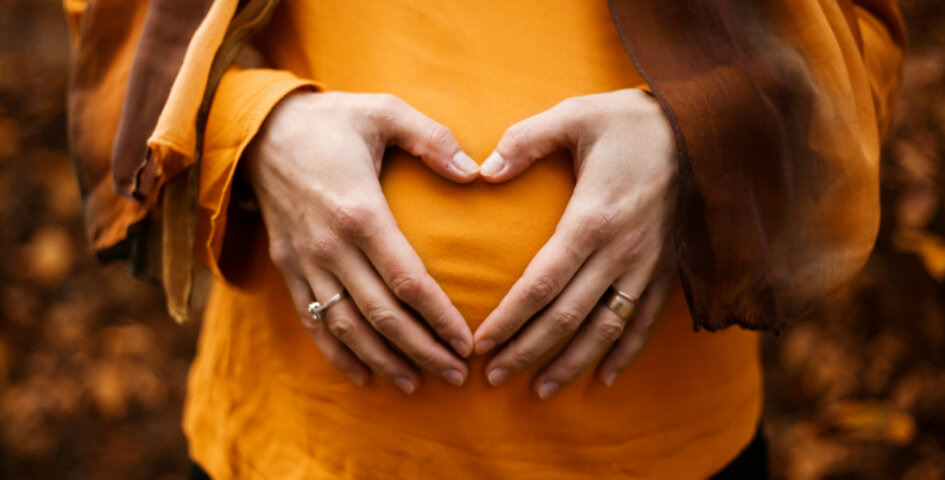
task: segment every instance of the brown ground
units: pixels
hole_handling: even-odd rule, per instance
[[[67,47],[65,24],[57,0],[0,0],[0,249],[7,253],[0,258],[0,478],[58,478],[71,479],[184,478],[187,451],[178,424],[187,367],[194,350],[195,327],[176,327],[163,312],[160,294],[155,287],[131,280],[121,264],[101,268],[89,255],[82,229],[78,196],[64,142],[64,94]],[[945,479],[945,160],[945,7],[940,0],[903,0],[912,39],[901,101],[883,162],[883,225],[875,254],[853,286],[815,316],[764,342],[767,379],[766,426],[771,440],[774,472],[781,478]]]

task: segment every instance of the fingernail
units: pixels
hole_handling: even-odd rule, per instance
[[[459,355],[463,357],[467,357],[471,353],[470,348],[468,344],[462,340],[458,339],[454,339],[451,343],[453,348]]]
[[[544,400],[548,398],[552,395],[557,392],[560,387],[558,383],[552,382],[544,382],[539,389],[538,394],[540,398]]]
[[[605,385],[609,387],[613,385],[614,382],[617,377],[619,372],[615,371],[610,371],[605,377],[604,381]]]
[[[509,377],[509,372],[505,369],[500,367],[494,369],[489,372],[487,377],[490,384],[496,386],[502,383]]]
[[[364,375],[360,372],[356,371],[352,371],[347,374],[358,386],[362,386],[366,383],[366,379]]]
[[[479,169],[478,164],[463,151],[459,151],[452,157],[452,162],[456,168],[467,175],[471,175],[477,173]]]
[[[476,344],[475,350],[479,354],[485,354],[493,348],[495,344],[492,340],[482,340]]]
[[[461,386],[464,381],[464,377],[461,372],[455,369],[447,369],[443,374],[443,378],[450,383],[456,386]]]
[[[505,166],[505,161],[497,152],[493,152],[482,164],[479,169],[481,175],[488,177],[493,176],[502,170]]]
[[[415,389],[414,383],[406,377],[399,377],[394,380],[395,384],[407,394],[412,394]]]

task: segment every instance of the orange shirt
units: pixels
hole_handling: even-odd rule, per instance
[[[490,387],[483,376],[484,357],[472,356],[469,381],[459,389],[429,375],[415,395],[405,395],[378,377],[367,387],[358,387],[326,363],[302,327],[280,276],[269,262],[258,232],[230,225],[227,243],[243,242],[247,274],[215,285],[207,309],[197,358],[192,371],[184,424],[193,457],[215,478],[427,478],[444,479],[481,478],[703,478],[732,459],[755,432],[762,402],[756,333],[734,329],[713,333],[694,333],[681,289],[677,288],[639,358],[609,389],[591,377],[593,368],[548,401],[540,401],[528,387],[534,368],[497,387]],[[467,153],[480,162],[489,154],[506,128],[569,97],[626,88],[643,83],[620,44],[605,2],[580,0],[466,2],[461,0],[360,2],[336,0],[286,0],[256,43],[277,70],[232,70],[221,85],[209,125],[201,211],[213,231],[200,233],[210,247],[202,254],[216,272],[215,257],[222,249],[228,186],[235,161],[270,108],[287,92],[311,83],[325,90],[392,93],[452,130]],[[400,228],[474,330],[501,299],[553,231],[575,184],[570,155],[561,152],[540,160],[522,176],[506,184],[456,185],[435,175],[415,159],[398,150],[386,157],[380,181]]]

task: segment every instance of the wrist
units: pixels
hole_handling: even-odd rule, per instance
[[[260,170],[268,159],[276,158],[280,145],[284,145],[290,136],[290,132],[295,126],[300,124],[295,117],[300,105],[319,93],[303,90],[299,90],[286,95],[278,102],[272,108],[256,134],[247,146],[240,161],[238,170],[242,180],[254,190],[257,190]]]

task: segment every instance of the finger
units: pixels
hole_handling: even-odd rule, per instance
[[[526,169],[536,160],[558,150],[572,147],[577,141],[573,102],[565,101],[546,111],[517,123],[508,128],[499,141],[494,152],[480,166],[479,173],[487,181],[493,183],[503,182],[518,175]]]
[[[585,263],[557,299],[535,319],[525,327],[521,333],[506,345],[487,363],[486,370],[487,378],[492,385],[500,384],[516,373],[526,368],[540,358],[544,353],[577,331],[589,316],[601,297],[618,274],[613,261],[604,255],[596,254]]]
[[[533,383],[534,390],[540,398],[547,399],[572,381],[589,367],[597,358],[620,338],[629,320],[620,317],[606,305],[599,304],[577,334],[559,355],[538,374]],[[649,277],[650,271],[637,271],[615,282],[619,290],[633,298],[638,299]]]
[[[628,318],[622,318],[607,306],[602,303],[595,308],[590,316],[567,346],[538,374],[533,382],[533,388],[540,398],[547,399],[582,373],[605,351],[613,345],[622,334],[628,321],[632,321],[633,311]],[[606,282],[621,292],[634,299],[639,299],[641,294],[656,268],[658,259],[639,258],[620,268],[627,273],[615,281]],[[594,267],[602,271],[605,267],[593,263],[614,264],[613,255],[596,254],[585,268],[589,270]],[[597,302],[606,302],[612,293],[607,290],[608,286],[604,286],[594,298]],[[605,278],[613,279],[616,275]]]
[[[656,320],[663,309],[676,280],[675,270],[654,279],[648,287],[642,297],[633,316],[620,337],[600,363],[596,373],[598,379],[607,386],[611,386],[623,370],[627,368],[637,356],[641,350]]]
[[[382,128],[388,133],[388,144],[395,144],[410,153],[421,158],[426,165],[441,176],[460,183],[466,183],[476,179],[479,171],[479,165],[464,152],[455,137],[448,128],[426,116],[396,97],[387,96],[382,108],[383,113],[379,118]]]
[[[601,216],[586,220],[566,210],[556,231],[549,240],[536,254],[523,273],[493,312],[489,314],[473,335],[476,353],[483,354],[507,340],[520,329],[523,324],[557,297],[600,242],[607,227],[600,224]]]
[[[325,319],[322,323],[333,338],[345,344],[365,364],[408,394],[413,393],[420,384],[420,377],[417,371],[395,353],[361,316],[349,298],[343,298],[325,311]],[[316,298],[327,300],[337,293],[343,291],[343,286],[326,271],[318,271],[310,274],[311,282]]]
[[[584,371],[605,351],[619,338],[627,323],[603,305],[598,305],[579,333],[572,340],[564,350],[538,374],[533,382],[533,389],[540,398],[546,399],[558,392],[561,388],[571,382]]]
[[[438,342],[428,330],[411,315],[406,312],[361,252],[352,251],[344,254],[344,259],[338,262],[336,273],[338,278],[347,288],[358,309],[371,326],[382,336],[389,340],[420,367],[455,385],[461,385],[469,373],[465,363],[451,353],[449,349]]]
[[[473,342],[472,333],[465,319],[434,279],[430,276],[416,252],[398,228],[391,215],[368,235],[355,236],[355,242],[362,250],[381,277],[389,290],[398,298],[413,309],[432,327],[439,337],[449,343],[460,356],[465,357],[471,353]]]
[[[307,306],[315,300],[309,285],[305,279],[296,275],[287,275],[285,279],[298,314],[306,330],[313,339],[326,362],[349,377],[360,386],[366,385],[370,375],[370,369],[363,363],[342,343],[329,332],[324,321],[315,319],[308,311]]]

